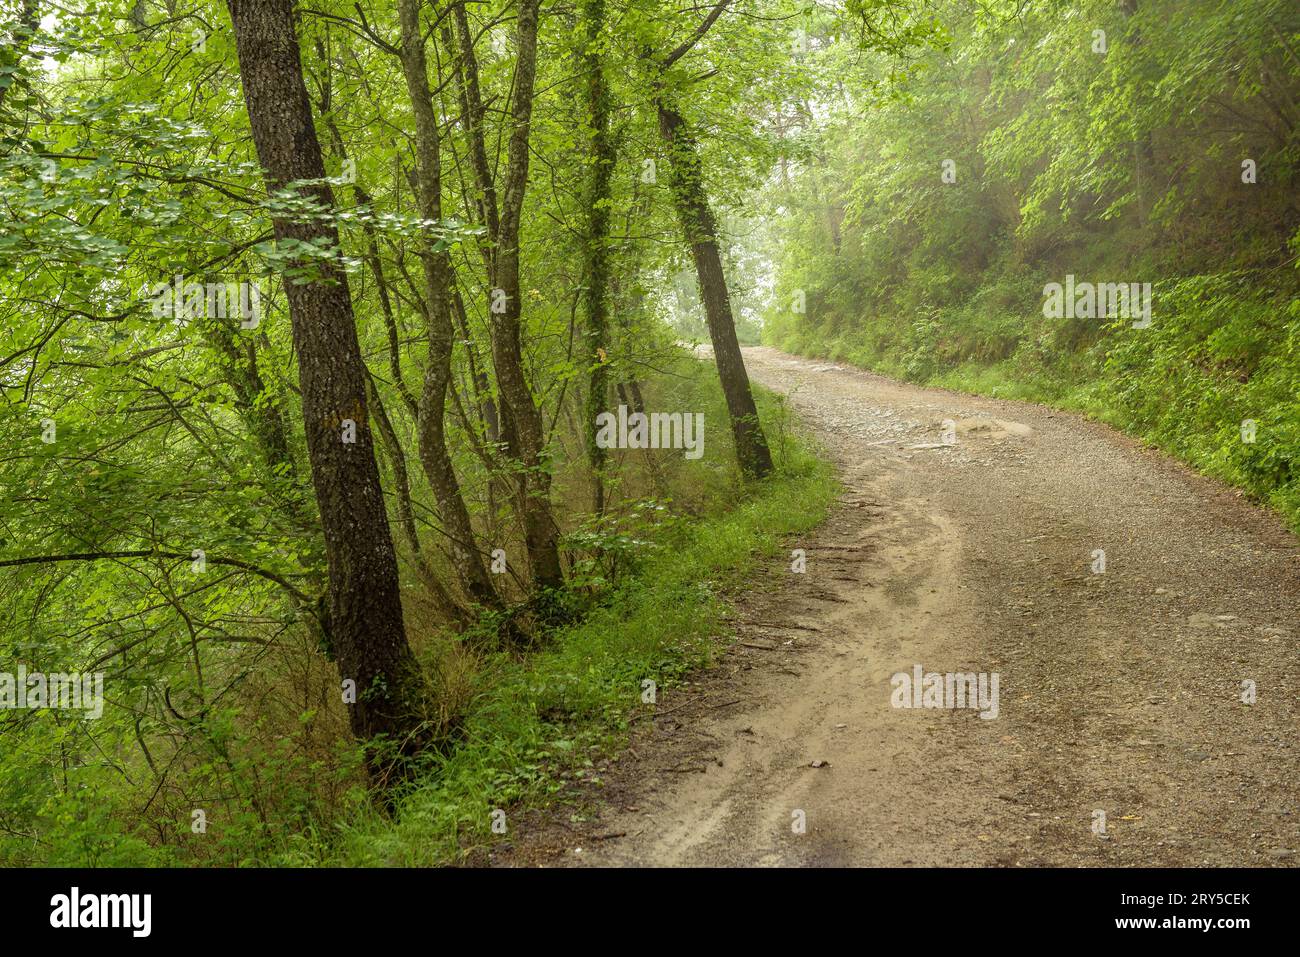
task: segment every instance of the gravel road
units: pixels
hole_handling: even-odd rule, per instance
[[[717,667],[669,698],[595,787],[544,813],[532,815],[490,857],[505,865],[1295,866],[1300,848],[1299,663],[1300,546],[1279,520],[1220,485],[1104,426],[1036,405],[985,399],[905,384],[850,368],[752,347],[744,352],[752,379],[785,394],[839,467],[845,491],[827,523],[789,549],[803,549],[807,571],[795,573],[790,558],[773,566],[737,603],[737,642]],[[895,707],[927,702],[893,677],[921,673],[984,675],[986,696],[962,707]]]

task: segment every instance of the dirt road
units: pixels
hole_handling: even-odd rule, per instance
[[[918,388],[851,369],[758,348],[745,350],[752,379],[785,394],[838,463],[846,491],[827,524],[802,542],[807,571],[795,573],[790,559],[774,567],[738,604],[738,645],[690,689],[659,701],[659,713],[604,776],[605,785],[526,823],[494,857],[506,864],[696,865],[1295,865],[1300,847],[1300,611],[1300,548],[1278,521],[1224,488],[1102,426],[1045,408]],[[923,673],[998,675],[995,718],[991,682],[976,707],[894,707],[903,701],[925,704],[891,677]]]

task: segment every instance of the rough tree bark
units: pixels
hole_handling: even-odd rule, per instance
[[[749,478],[762,478],[773,470],[771,455],[757,412],[737,336],[720,251],[716,237],[716,222],[702,181],[702,166],[695,140],[683,117],[670,103],[666,91],[661,88],[657,95],[657,109],[661,136],[669,147],[671,189],[678,216],[694,261],[701,300],[704,307],[716,364],[728,411],[733,438],[742,472]]]
[[[461,583],[470,599],[491,610],[503,607],[474,541],[473,529],[446,443],[445,409],[452,376],[451,364],[454,340],[452,267],[448,251],[435,249],[435,241],[427,234],[420,239],[420,257],[424,281],[424,299],[428,322],[429,355],[419,405],[419,451],[421,463],[436,497],[445,532],[451,540],[455,567]],[[417,200],[421,218],[434,223],[442,218],[440,141],[428,77],[418,0],[400,0],[401,60],[404,77],[415,120]]]
[[[497,197],[490,163],[487,154],[484,121],[485,112],[482,102],[477,61],[473,46],[473,38],[463,0],[458,0],[452,8],[457,47],[456,74],[476,187],[475,199],[480,221],[486,228],[490,243],[495,243],[500,228]],[[487,266],[490,273],[494,246],[489,245],[484,247],[487,252]]]
[[[590,167],[586,191],[587,227],[585,241],[585,279],[583,295],[585,319],[584,342],[590,369],[584,421],[585,438],[594,486],[594,510],[597,516],[604,514],[604,474],[607,451],[596,443],[598,416],[606,410],[608,387],[607,353],[608,349],[609,250],[611,181],[616,158],[610,128],[611,98],[601,45],[605,14],[605,0],[585,0],[583,10],[585,24],[583,65],[587,73],[587,96],[588,120],[591,126]]]
[[[357,701],[349,707],[350,726],[358,738],[368,740],[379,734],[390,736],[404,755],[416,751],[421,743],[415,663],[405,633],[395,557],[368,423],[365,378],[345,272],[332,260],[318,265],[320,280],[285,284],[299,373],[307,447],[325,541],[329,572],[329,645],[342,678],[356,681]],[[244,93],[254,144],[270,191],[297,180],[323,180],[326,174],[303,76],[292,0],[228,0]],[[338,245],[337,229],[330,222],[279,215],[273,221],[277,240]],[[324,182],[301,188],[300,193],[326,209],[333,209],[333,194]],[[343,442],[343,420],[355,422],[355,443]]]
[[[534,586],[542,590],[559,588],[564,584],[558,546],[558,529],[551,512],[549,497],[551,478],[545,456],[545,437],[541,415],[524,373],[521,345],[520,248],[521,216],[528,179],[530,130],[535,81],[539,0],[519,0],[517,22],[517,50],[504,188],[492,272],[493,297],[500,307],[491,311],[490,333],[498,385],[522,466],[520,477],[525,542]]]
[[[736,333],[722,260],[716,236],[716,221],[704,186],[702,164],[694,135],[672,100],[667,74],[670,68],[696,45],[729,6],[731,0],[718,0],[694,32],[656,63],[655,100],[661,136],[669,148],[670,186],[677,213],[695,264],[700,297],[704,306],[716,364],[728,411],[732,433],[742,474],[750,478],[762,478],[773,470],[771,455],[757,412]]]
[[[541,415],[524,373],[520,340],[521,324],[519,235],[528,175],[530,129],[535,80],[539,0],[520,0],[516,20],[516,63],[511,92],[510,129],[500,207],[496,179],[488,157],[483,106],[473,36],[463,0],[450,6],[457,50],[453,77],[459,94],[474,181],[474,205],[487,234],[482,248],[490,295],[489,333],[500,401],[498,411],[500,436],[516,467],[514,477],[516,505],[523,524],[533,586],[544,591],[564,584],[558,544],[559,533],[550,508],[551,479],[545,457],[545,437]]]
[[[420,540],[413,510],[407,457],[374,378],[367,369],[367,393],[372,420],[378,428],[379,447],[389,462],[398,525],[403,530],[414,566],[424,587],[427,603],[458,629],[463,629],[471,620],[470,609],[450,593],[438,577]],[[419,404],[406,385],[401,366],[400,340],[397,319],[379,249],[378,234],[372,222],[364,221],[361,225],[366,247],[365,260],[374,280],[388,340],[389,366],[395,388],[412,418],[418,421]],[[349,161],[349,153],[332,111],[332,80],[328,55],[324,42],[318,38],[316,42],[317,57],[322,71],[317,80],[320,87],[319,115],[328,130],[336,159],[343,163]],[[358,207],[373,209],[375,204],[358,173],[351,183]]]

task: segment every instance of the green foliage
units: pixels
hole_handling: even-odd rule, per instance
[[[372,382],[367,407],[399,562],[406,628],[424,677],[423,717],[435,742],[427,775],[455,789],[495,708],[528,706],[491,689],[528,665],[497,650],[512,627],[528,634],[514,649],[547,645],[540,598],[531,592],[515,483],[523,469],[491,414],[500,399],[490,338],[491,248],[475,182],[446,6],[420,5],[440,139],[442,219],[417,216],[412,104],[391,41],[399,35],[397,6],[328,1],[296,12],[300,57],[334,205],[267,184],[253,148],[227,6],[206,0],[181,8],[161,0],[92,0],[31,18],[26,3],[0,2],[0,436],[5,451],[0,508],[0,671],[102,671],[107,692],[102,718],[60,711],[0,710],[0,861],[11,864],[234,864],[307,860],[323,854],[372,796],[329,654],[326,552],[309,458],[286,289],[323,280],[322,263],[346,273],[360,349]],[[627,650],[637,668],[662,660],[666,676],[696,659],[653,637],[635,585],[690,541],[694,520],[719,517],[743,496],[720,395],[707,370],[676,345],[681,327],[699,329],[699,300],[664,177],[643,179],[645,160],[665,161],[649,92],[659,58],[696,31],[700,13],[631,0],[610,6],[602,28],[571,7],[543,11],[520,248],[523,371],[540,409],[569,589],[543,597],[567,614],[598,616],[613,650],[601,658],[598,686],[576,659],[545,686],[546,707],[605,714],[616,684],[611,655]],[[667,79],[699,137],[705,178],[723,220],[734,216],[782,148],[766,134],[763,107],[810,85],[785,43],[795,4],[773,0],[759,17],[727,15],[675,62]],[[590,142],[581,58],[594,51],[606,59],[612,111],[607,368],[611,391],[596,403],[704,413],[709,454],[697,463],[670,451],[611,453],[603,514],[593,518],[585,392],[593,358],[583,352],[583,194]],[[506,608],[474,617],[421,455],[419,399],[430,353],[430,311],[419,255],[429,248],[450,254],[458,307],[445,425],[449,455],[482,555],[502,546],[512,561],[499,586]],[[487,152],[509,139],[516,74],[516,5],[498,0],[465,5],[482,93]],[[162,305],[159,291],[176,282],[208,288],[246,282],[259,291],[258,318]],[[552,754],[551,733],[507,722],[520,739],[494,738],[493,779],[528,781]],[[663,621],[684,633],[704,596],[684,586],[665,592]],[[331,222],[339,243],[275,237],[275,218]],[[757,283],[732,283],[747,340],[757,339]],[[609,608],[636,606],[641,631],[621,637]],[[765,413],[782,429],[785,410],[766,404]]]
[[[341,827],[338,842],[300,848],[274,863],[417,866],[447,863],[491,841],[491,812],[506,808],[509,819],[581,780],[599,781],[596,765],[625,743],[630,724],[648,707],[640,704],[643,679],[654,680],[660,692],[673,687],[685,674],[710,662],[726,644],[727,594],[779,551],[784,536],[809,529],[822,519],[838,488],[828,468],[792,437],[775,450],[786,463],[781,477],[766,483],[755,497],[730,512],[715,504],[712,515],[698,522],[662,524],[636,575],[602,593],[598,606],[580,624],[556,636],[552,647],[522,663],[501,656],[485,663],[464,732],[464,744],[432,763],[426,778],[402,799],[397,820],[366,812]]]
[[[913,380],[1077,407],[1152,441],[1278,507],[1298,528],[1296,402],[1300,368],[1295,235],[1300,228],[1300,135],[1298,128],[1300,14],[1292,3],[1269,0],[1137,0],[1133,3],[1080,1],[1027,6],[1011,3],[933,5],[950,42],[918,48],[902,75],[892,57],[852,61],[857,94],[824,103],[825,120],[803,136],[812,157],[772,202],[778,215],[766,240],[778,264],[774,303],[765,316],[764,340],[789,350],[843,359]],[[1154,323],[1146,329],[1095,318],[1045,319],[1042,310],[1046,285],[1071,275],[1090,282],[1151,282]],[[826,69],[845,69],[844,47],[831,41],[820,54]],[[1242,441],[1241,422],[1256,422],[1256,442]],[[797,290],[807,299],[805,313],[787,307]],[[1257,182],[1247,182],[1246,159],[1253,161]]]

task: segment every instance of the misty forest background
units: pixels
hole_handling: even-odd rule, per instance
[[[97,721],[64,709],[0,711],[0,863],[61,865],[428,864],[453,861],[492,839],[493,810],[540,804],[624,743],[648,679],[668,688],[723,648],[727,593],[825,514],[837,485],[780,400],[746,382],[736,340],[854,363],[902,378],[1080,409],[1163,447],[1300,523],[1300,8],[1291,0],[765,0],[677,5],[655,0],[404,0],[348,2],[125,0],[63,4],[0,0],[0,671],[104,672],[106,709]],[[705,454],[596,447],[594,417],[615,408],[705,413]],[[1070,274],[1085,282],[1151,282],[1154,323],[1043,317],[1043,287]],[[196,283],[253,282],[264,292],[260,317],[155,314],[148,291],[179,276]]]

